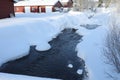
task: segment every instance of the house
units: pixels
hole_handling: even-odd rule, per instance
[[[71,8],[73,5],[73,0],[60,0],[60,1],[62,4],[64,8]]]
[[[63,6],[63,12],[68,12],[73,6],[73,0],[60,0],[60,1]]]
[[[29,13],[33,12],[34,13],[44,13],[53,12],[61,8],[62,7],[63,7],[61,3],[59,2],[61,1],[55,0],[29,0],[25,1],[19,1],[19,2],[14,4],[14,11],[16,12]]]
[[[13,0],[0,0],[0,9],[1,7],[0,12],[0,19],[5,18],[7,18],[15,16],[14,11],[14,4],[13,6],[14,2]]]

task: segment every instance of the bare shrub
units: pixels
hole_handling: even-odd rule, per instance
[[[116,25],[112,25],[112,26],[108,32],[107,36],[106,37],[105,44],[105,48],[103,49],[104,55],[106,59],[106,63],[111,65],[117,73],[120,73],[120,28]]]

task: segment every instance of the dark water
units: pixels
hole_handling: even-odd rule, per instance
[[[81,36],[77,34],[75,29],[64,29],[58,36],[48,43],[53,47],[49,50],[45,51],[38,51],[34,48],[37,46],[30,46],[30,48],[29,55],[28,55],[24,57],[23,58],[8,62],[1,67],[0,70],[2,72],[17,74],[21,74],[34,76],[47,77],[52,78],[56,78],[66,80],[83,80],[83,79],[85,72],[85,64],[84,60],[80,58],[77,56],[77,52],[75,50],[76,46],[82,37],[83,36]],[[83,73],[82,74],[78,74],[77,71],[78,69],[82,69],[83,71]],[[73,66],[72,68],[68,67],[68,64],[72,64]],[[42,44],[41,45],[42,47]]]
[[[96,29],[98,27],[102,25],[94,24],[82,24],[84,25],[80,25],[80,26],[90,30]]]

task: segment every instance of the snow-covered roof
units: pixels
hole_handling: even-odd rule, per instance
[[[70,0],[60,0],[60,2],[68,2]]]
[[[100,1],[98,0],[92,0],[95,1]]]
[[[14,6],[26,6],[39,5],[55,5],[56,4],[58,0],[29,0],[25,1],[21,1],[17,3],[14,4]]]

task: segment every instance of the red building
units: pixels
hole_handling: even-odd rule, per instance
[[[15,12],[19,12],[28,13],[32,13],[30,12],[35,13],[42,13],[53,12],[57,9],[63,7],[61,3],[59,2],[61,1],[56,0],[50,1],[52,0],[34,0],[36,1],[32,0],[34,1],[31,0],[29,1],[19,1],[19,2],[14,4],[14,8]]]
[[[5,18],[7,18],[15,16],[14,11],[14,4],[13,6],[14,2],[13,0],[0,0],[0,19]]]

